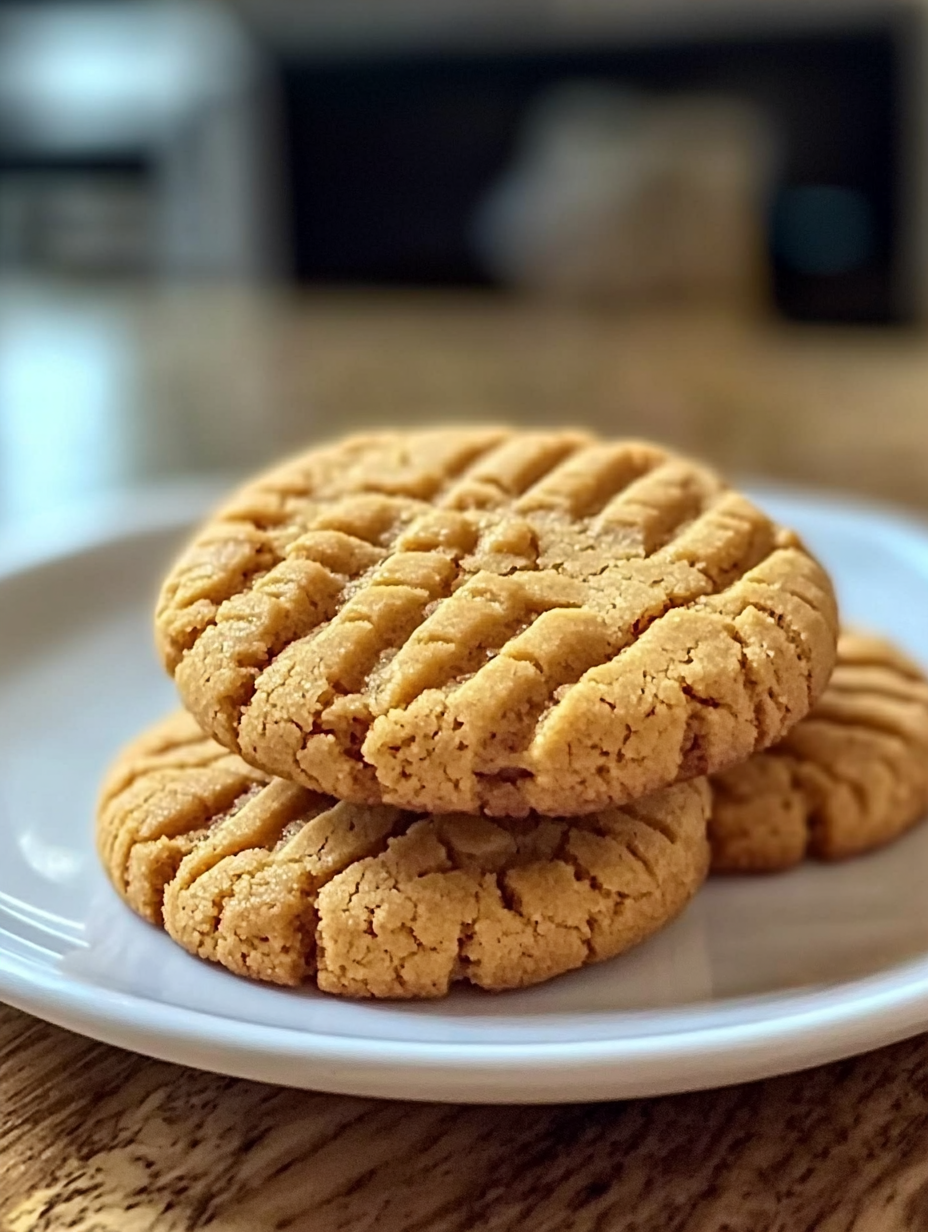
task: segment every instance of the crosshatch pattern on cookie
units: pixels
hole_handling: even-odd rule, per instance
[[[167,577],[156,618],[159,646],[187,706],[210,735],[263,770],[357,803],[385,802],[419,810],[568,815],[627,801],[676,780],[730,765],[778,739],[819,697],[833,665],[836,620],[831,583],[799,542],[703,467],[644,443],[599,441],[584,434],[452,430],[359,437],[302,456],[246,487],[208,524]]]
[[[121,755],[101,793],[97,833],[101,858],[116,889],[135,911],[166,931],[187,950],[244,976],[290,986],[315,981],[322,990],[355,997],[440,997],[457,981],[495,990],[530,985],[578,967],[612,957],[658,930],[681,911],[707,875],[709,854],[705,828],[710,793],[703,778],[680,784],[627,807],[571,820],[532,816],[504,821],[462,815],[418,816],[389,807],[343,804],[294,784],[268,779],[200,733],[193,719],[182,713],[154,728]]]
[[[837,665],[826,692],[808,717],[791,730],[779,745],[713,778],[713,810],[710,825],[714,869],[718,871],[772,871],[793,866],[808,855],[825,860],[849,857],[886,844],[928,815],[928,681],[922,671],[883,638],[846,631],[839,638]]]

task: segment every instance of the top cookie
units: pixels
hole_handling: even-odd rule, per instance
[[[817,700],[832,670],[837,632],[834,597],[828,577],[792,532],[780,528],[709,470],[646,443],[604,441],[573,432],[533,433],[487,428],[361,435],[308,452],[244,487],[200,532],[163,584],[156,617],[159,648],[187,706],[206,732],[259,768],[354,803],[384,802],[419,811],[576,815],[629,801],[686,777],[719,770],[778,740]]]

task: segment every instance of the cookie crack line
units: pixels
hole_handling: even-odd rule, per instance
[[[508,763],[497,771],[500,782],[507,782],[506,775],[531,776],[532,769],[519,760],[530,744],[539,720],[561,701],[565,692],[595,668],[604,666],[616,656],[603,653],[603,645],[598,645],[593,653],[584,657],[569,671],[548,672],[538,657],[529,650],[523,650],[521,643],[533,633],[542,620],[572,609],[555,608],[536,613],[517,639],[502,645],[498,653],[504,656],[508,655],[532,666],[539,675],[540,694],[527,710],[523,708],[520,719],[524,732],[522,739],[510,745]],[[700,588],[697,596],[686,601],[674,603],[673,597],[667,594],[658,610],[645,612],[633,621],[627,632],[612,639],[609,649],[625,649],[619,645],[624,640],[633,642],[671,610],[684,610],[718,593],[722,588],[731,589],[753,565],[752,557],[742,561],[734,578],[703,573],[708,589]],[[485,769],[475,769],[476,777],[485,781],[493,777],[493,772]],[[674,521],[666,532],[669,541],[679,527]],[[493,670],[488,664],[478,670],[476,685],[480,683],[479,671]],[[599,576],[613,565],[606,564],[593,575]],[[556,702],[552,700],[554,692],[561,694]]]
[[[164,585],[159,601],[159,613],[167,614],[175,607],[181,611],[196,608],[205,601],[210,607],[196,627],[188,644],[180,646],[183,653],[190,649],[205,630],[215,624],[222,605],[237,594],[247,593],[275,567],[286,560],[286,550],[276,550],[273,536],[266,532],[253,537],[254,525],[238,517],[229,518],[221,508],[215,519],[218,528],[227,529],[226,541],[205,533],[194,541]],[[193,594],[176,601],[176,597],[186,581],[188,587],[200,577],[209,574],[207,557],[217,538],[221,548],[233,544],[252,545],[254,557],[248,566],[229,569],[224,588],[193,587]],[[292,512],[290,520],[293,524],[289,538],[291,542],[311,529],[311,520],[315,507],[313,500],[311,467],[307,466],[296,494],[291,493]],[[370,481],[358,487],[357,495],[396,495],[394,491]],[[268,480],[260,479],[233,498],[233,505],[239,509],[251,491],[273,482],[270,476]],[[419,497],[408,493],[408,499],[424,509],[429,505]],[[452,470],[447,482],[453,482],[459,473]],[[465,451],[464,466],[474,461]],[[493,442],[484,447],[485,454],[493,450]],[[326,453],[322,450],[320,458],[325,459]]]
[[[816,700],[832,667],[836,629],[833,594],[826,575],[801,545],[705,468],[646,443],[600,441],[579,433],[450,429],[352,438],[311,452],[244,490],[200,535],[167,579],[157,614],[161,650],[186,705],[209,734],[262,770],[360,804],[384,803],[425,812],[579,815],[633,799],[698,771],[718,769],[777,739]],[[694,653],[685,669],[678,665],[681,638]],[[254,571],[273,550],[277,564]]]
[[[385,539],[384,559],[373,564],[367,572],[356,575],[343,575],[342,594],[366,582],[383,596],[378,587],[391,584],[380,575],[396,560],[396,553],[408,547],[414,550],[424,548],[434,553],[448,545],[432,542],[421,543],[423,523],[427,523],[430,506],[419,500],[411,500],[410,505],[397,510]],[[251,673],[247,672],[233,706],[233,714],[225,720],[229,733],[238,733],[228,743],[238,751],[243,751],[240,728],[242,710],[251,702],[263,679],[268,676],[278,656],[291,646],[309,642],[321,636],[342,618],[353,619],[350,598],[348,606],[335,614],[334,620],[312,621],[310,630],[301,636],[290,638],[277,645],[272,644]],[[399,635],[400,642],[423,621],[435,615],[435,607],[451,597],[451,592],[462,580],[452,572],[434,592],[422,591],[418,615]],[[448,512],[461,502],[462,486],[466,489],[469,473],[479,475],[479,466],[495,451],[491,449],[481,454],[467,469],[462,480],[453,472],[438,495],[437,508]],[[544,459],[548,469],[539,473],[537,466],[529,471],[528,478],[538,481],[577,447],[568,440],[560,444],[553,455]],[[468,527],[464,543],[450,553],[449,563],[459,563],[463,554],[475,545],[472,530]],[[332,516],[330,512],[318,516],[313,525],[319,526],[331,524]],[[311,531],[307,530],[290,549],[303,545]],[[395,647],[395,641],[377,646],[380,653]],[[220,608],[213,623],[222,623],[224,609]],[[394,580],[394,588],[403,589],[402,581]],[[271,575],[265,575],[257,581],[262,584]],[[375,539],[369,536],[361,541],[373,543]],[[518,484],[513,492],[519,493]],[[342,690],[346,693],[358,690]]]

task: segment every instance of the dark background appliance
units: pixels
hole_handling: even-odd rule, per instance
[[[919,309],[911,243],[915,187],[904,178],[908,145],[916,140],[914,66],[921,25],[908,10],[893,10],[863,21],[744,34],[663,41],[658,37],[627,45],[598,37],[595,46],[539,47],[493,46],[349,49],[276,38],[258,23],[258,31],[278,69],[284,134],[287,213],[294,275],[300,282],[481,285],[490,279],[471,240],[474,210],[513,155],[524,116],[535,100],[560,81],[607,81],[658,96],[697,91],[728,94],[756,105],[772,129],[776,153],[775,179],[765,218],[775,304],[784,315],[805,320],[878,323],[909,321]]]

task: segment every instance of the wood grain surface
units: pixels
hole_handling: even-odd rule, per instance
[[[197,1073],[96,1045],[0,1006],[0,1228],[5,1232],[269,1232],[274,1228],[306,1232],[561,1232],[882,1232],[928,1228],[928,1037],[804,1074],[722,1091],[645,1101],[544,1109],[437,1106],[378,1102],[289,1091]],[[443,295],[295,297],[224,289],[162,292],[127,289],[93,292],[6,288],[0,296],[0,376],[32,371],[55,340],[67,336],[78,377],[85,357],[95,379],[62,381],[54,434],[42,419],[55,388],[10,378],[5,412],[15,421],[0,499],[0,521],[110,486],[206,467],[246,470],[317,435],[373,423],[458,418],[587,423],[606,432],[647,434],[698,452],[727,468],[899,500],[928,509],[928,340],[916,334],[807,330],[692,313],[612,319],[561,306]]]
[[[280,1228],[300,1232],[562,1232],[887,1232],[928,1227],[928,1042],[923,1038],[816,1071],[725,1090],[645,1101],[550,1108],[463,1107],[380,1102],[291,1091],[184,1070],[91,1043],[8,1010],[0,1010],[0,1226],[7,1232],[193,1232],[269,1232]]]

